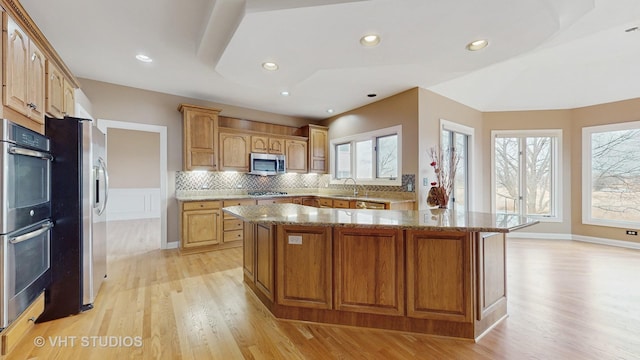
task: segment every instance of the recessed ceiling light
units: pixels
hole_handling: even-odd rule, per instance
[[[488,46],[489,42],[485,39],[479,39],[481,40],[476,40],[470,43],[466,46],[466,49],[470,51],[477,51],[482,49]]]
[[[262,65],[262,67],[266,70],[270,71],[274,71],[278,70],[279,66],[276,63],[272,62],[264,62]]]
[[[153,59],[146,55],[142,54],[139,54],[135,56],[137,60],[144,62],[149,63],[153,61]]]
[[[327,109],[326,112],[330,114],[334,113],[334,109]]]
[[[369,34],[364,36],[360,39],[361,46],[362,45],[368,47],[372,47],[377,45],[379,44],[381,40],[379,36],[374,34]]]
[[[291,94],[287,91],[282,91],[280,94],[283,96],[288,96]]]
[[[625,32],[629,33],[631,32],[635,32],[639,30],[639,27],[637,26],[633,27],[632,27],[625,30]]]
[[[368,97],[372,98],[377,96],[377,94],[375,93],[371,93],[367,94],[367,96]]]

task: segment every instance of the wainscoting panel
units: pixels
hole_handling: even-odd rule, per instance
[[[110,188],[107,209],[107,219],[111,221],[155,218],[160,217],[160,189],[156,188]]]

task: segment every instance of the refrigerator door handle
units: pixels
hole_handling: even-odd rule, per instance
[[[107,204],[108,200],[109,184],[109,179],[108,172],[107,170],[105,161],[100,157],[98,160],[99,165],[104,174],[104,201],[102,202],[102,206],[98,211],[98,215],[102,215],[106,209]]]

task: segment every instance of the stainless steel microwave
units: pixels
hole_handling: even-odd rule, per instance
[[[269,175],[277,175],[286,173],[285,162],[285,155],[264,154],[260,153],[250,153],[250,174],[266,176]]]

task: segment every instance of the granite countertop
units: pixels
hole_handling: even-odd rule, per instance
[[[391,203],[395,204],[415,201],[415,199],[403,198],[399,197],[374,195],[370,196],[354,196],[339,194],[306,193],[293,193],[278,195],[273,195],[259,196],[244,194],[224,194],[203,192],[202,194],[187,193],[181,194],[176,194],[177,201],[195,201],[218,200],[249,199],[254,199],[258,200],[262,199],[273,198],[299,197],[310,196],[340,200],[351,200],[375,202],[386,203]]]
[[[223,211],[240,218],[245,221],[255,223],[294,225],[358,227],[369,228],[396,228],[441,231],[496,232],[509,232],[538,223],[538,221],[516,215],[495,214],[474,212],[456,212],[452,210],[440,209],[418,211],[414,210],[390,210],[344,209],[318,208],[292,204],[271,204],[269,205],[243,206],[234,206],[223,208]]]

